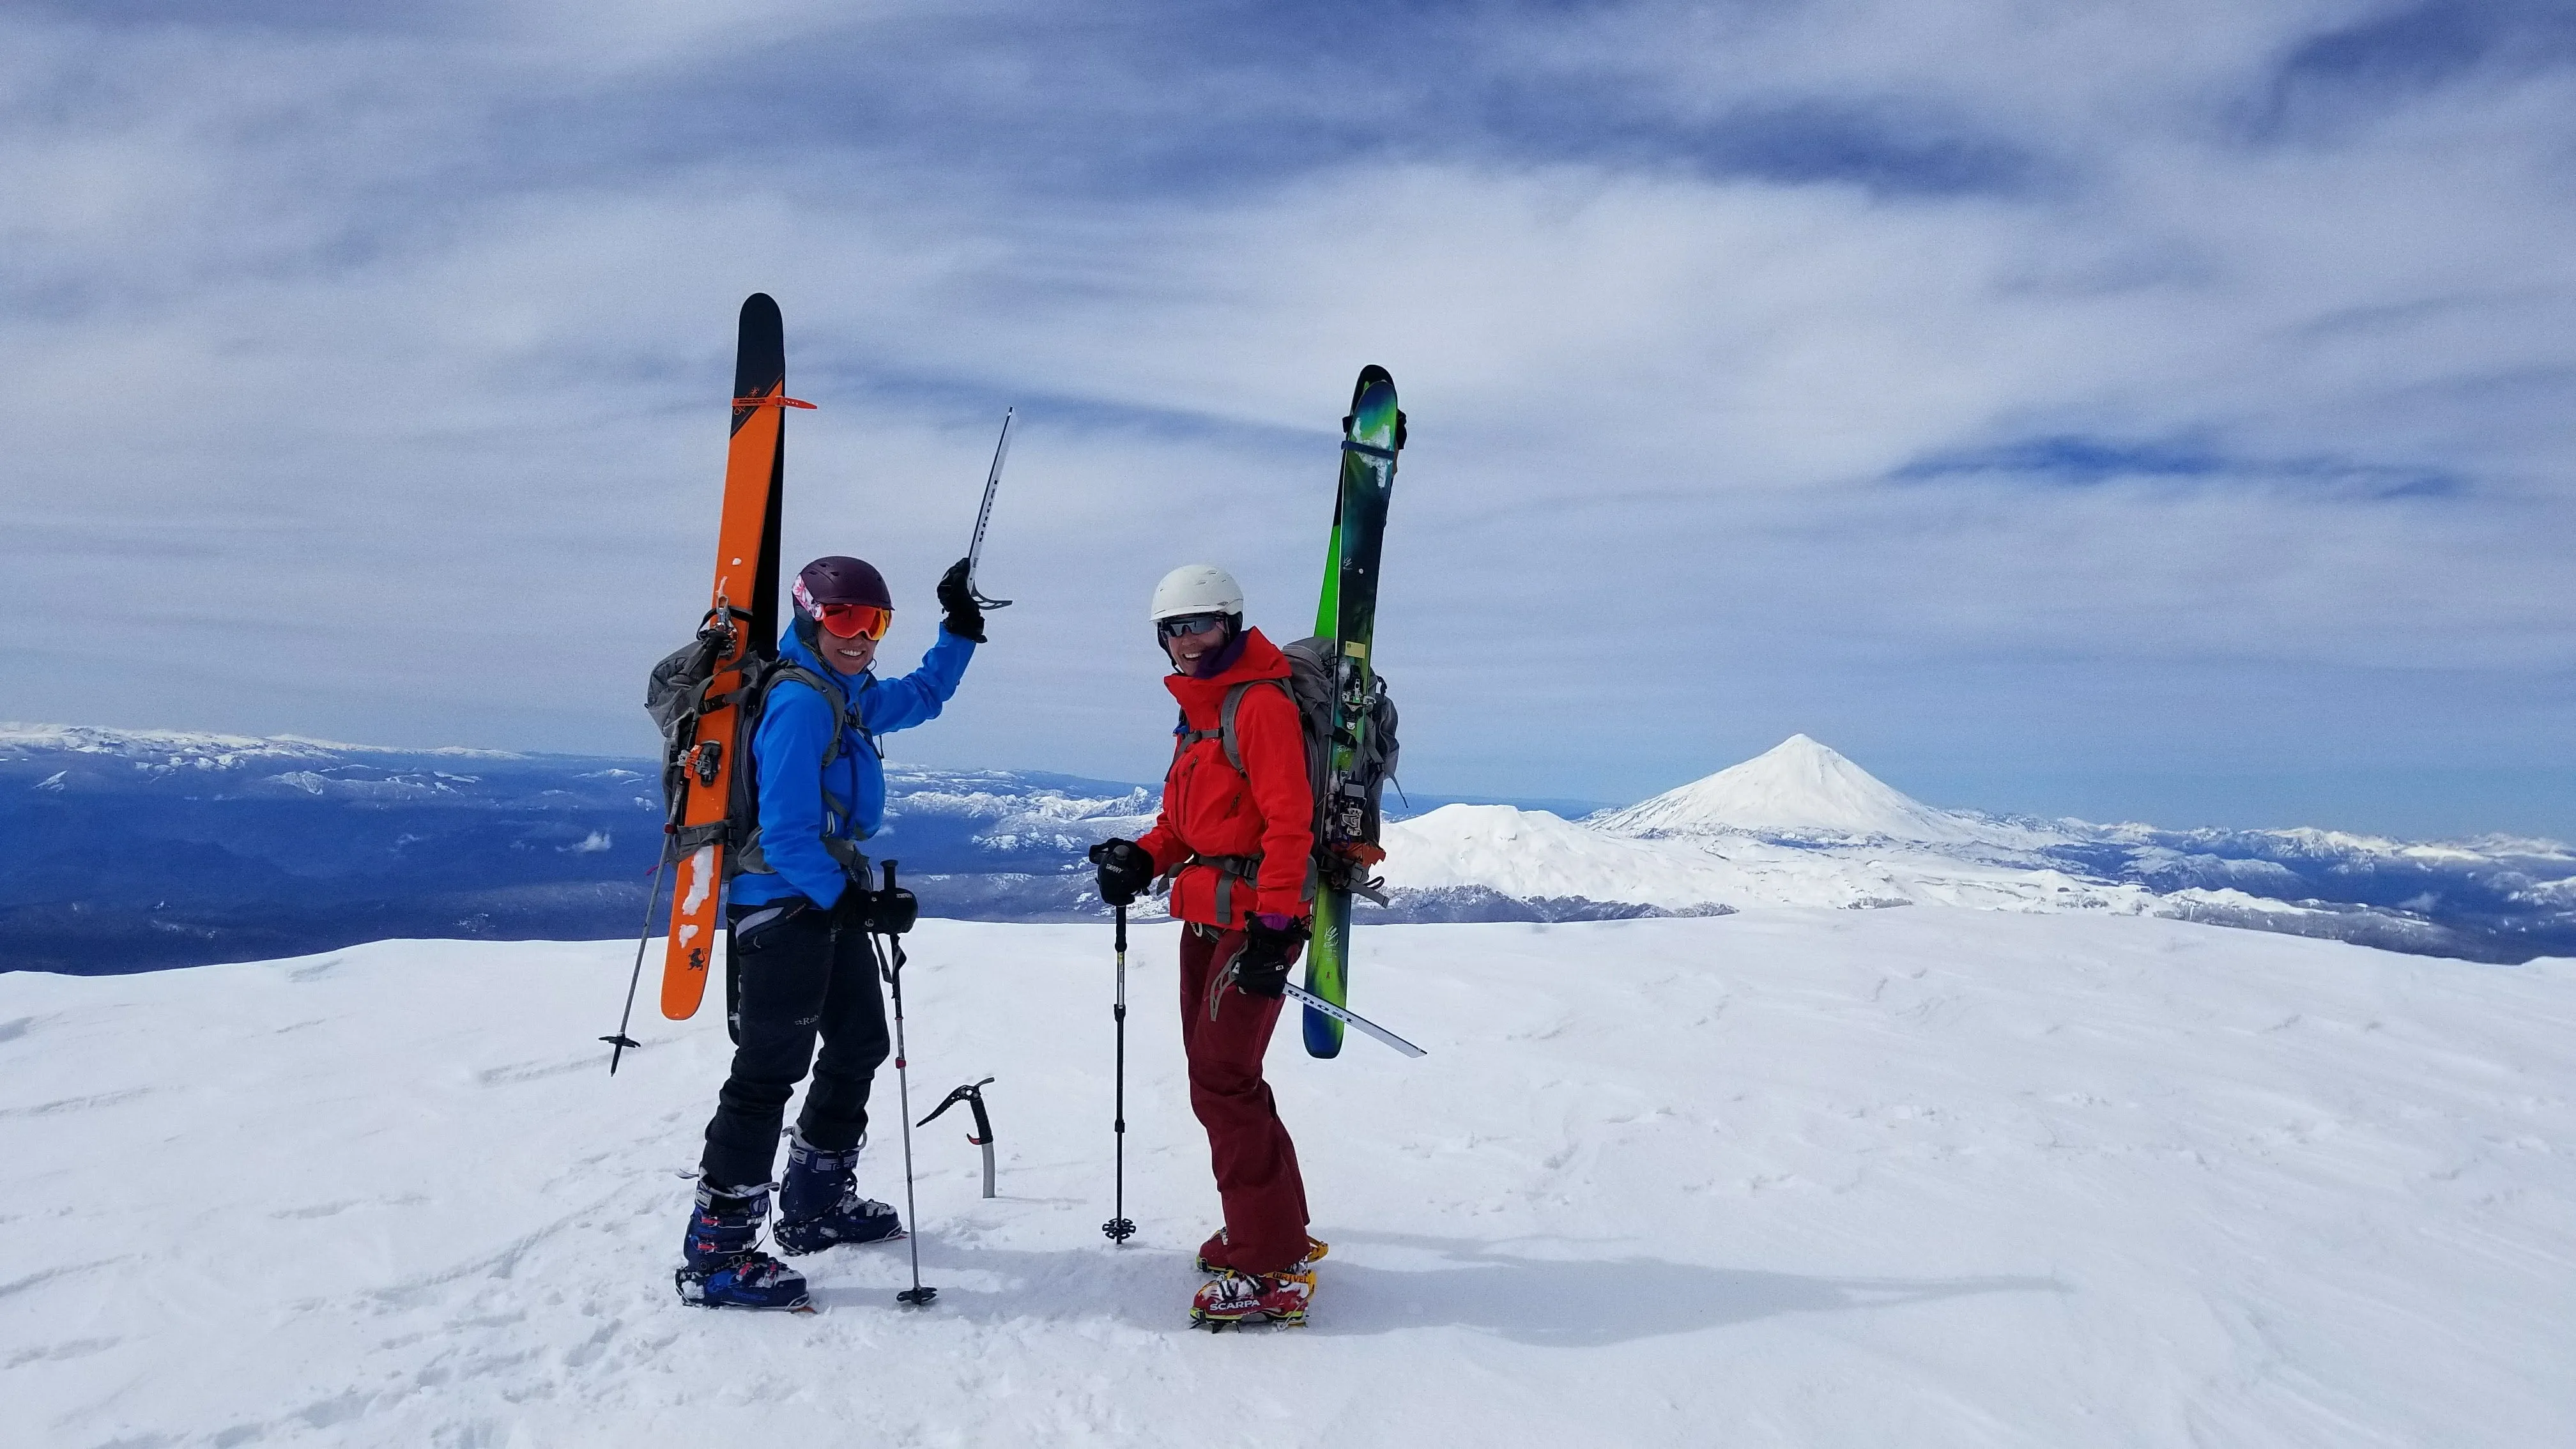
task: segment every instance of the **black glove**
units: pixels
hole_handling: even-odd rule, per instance
[[[1250,996],[1267,999],[1282,997],[1290,967],[1310,933],[1306,922],[1290,919],[1285,927],[1273,927],[1258,916],[1248,919],[1244,927],[1244,943],[1230,971],[1236,988]]]
[[[960,558],[942,577],[937,586],[937,599],[945,615],[943,626],[948,632],[978,643],[987,642],[984,630],[984,616],[972,597],[967,585],[970,560]]]
[[[1112,838],[1089,849],[1088,858],[1098,867],[1097,878],[1099,894],[1104,902],[1119,907],[1131,905],[1151,883],[1156,873],[1151,855],[1133,841]]]
[[[832,909],[833,924],[838,929],[896,935],[907,933],[918,920],[919,909],[917,898],[907,889],[898,888],[890,892],[870,890],[853,882],[846,887]]]
[[[871,928],[880,934],[897,935],[908,933],[919,919],[918,898],[908,889],[898,887],[892,890],[872,892]]]

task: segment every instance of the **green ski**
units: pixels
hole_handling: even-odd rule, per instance
[[[1398,454],[1404,443],[1404,422],[1390,373],[1372,364],[1361,371],[1344,428],[1340,481],[1315,630],[1317,637],[1334,641],[1336,692],[1328,768],[1318,793],[1324,801],[1318,859],[1346,858],[1362,875],[1382,854],[1368,840],[1372,809],[1367,791],[1348,777],[1366,739],[1372,702],[1379,688],[1372,650],[1382,542]],[[1347,870],[1320,872],[1305,979],[1305,990],[1335,1006],[1347,1006],[1352,898]],[[1304,1009],[1304,1038],[1309,1053],[1318,1058],[1336,1057],[1343,1043],[1344,1023],[1311,1006]]]

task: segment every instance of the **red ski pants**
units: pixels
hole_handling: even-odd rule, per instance
[[[1209,987],[1245,944],[1241,932],[1211,933],[1211,928],[1191,923],[1183,928],[1180,950],[1180,1004],[1192,1108],[1209,1136],[1214,1175],[1220,1194],[1232,1266],[1251,1274],[1284,1271],[1305,1257],[1309,1217],[1295,1150],[1262,1074],[1263,1059],[1284,1001],[1251,997],[1229,985],[1211,997]]]

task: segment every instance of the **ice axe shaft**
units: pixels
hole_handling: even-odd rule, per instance
[[[1293,983],[1286,983],[1284,989],[1287,996],[1307,1006],[1356,1028],[1409,1057],[1419,1058],[1428,1054],[1425,1050],[1345,1008],[1334,1004]]]
[[[966,582],[968,596],[979,609],[996,609],[1009,606],[1012,601],[985,597],[977,586],[976,577],[981,551],[1008,450],[1014,409],[1007,408],[1000,435],[985,485],[970,545]]]

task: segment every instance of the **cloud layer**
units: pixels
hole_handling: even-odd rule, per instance
[[[318,4],[43,6],[0,23],[0,406],[10,715],[440,743],[640,751],[642,665],[686,629],[705,587],[734,306],[754,289],[783,303],[793,392],[825,406],[791,421],[789,553],[867,553],[910,602],[894,651],[927,644],[928,583],[961,549],[1001,406],[1023,412],[987,572],[1017,599],[952,717],[902,743],[915,759],[1151,777],[1162,720],[1140,600],[1164,567],[1202,557],[1234,565],[1273,632],[1299,632],[1320,562],[1336,421],[1361,362],[1391,366],[1415,421],[1391,528],[1382,651],[1406,706],[1408,768],[1427,789],[1625,798],[1653,791],[1807,730],[1934,800],[2243,825],[2241,780],[2303,769],[2352,780],[2342,824],[2576,830],[2576,612],[2565,584],[2576,266],[2564,244],[2576,118],[2576,25],[2545,4],[1738,5],[1137,5],[615,6],[435,6],[356,25]],[[2495,819],[2389,818],[2403,778],[2504,771]]]

